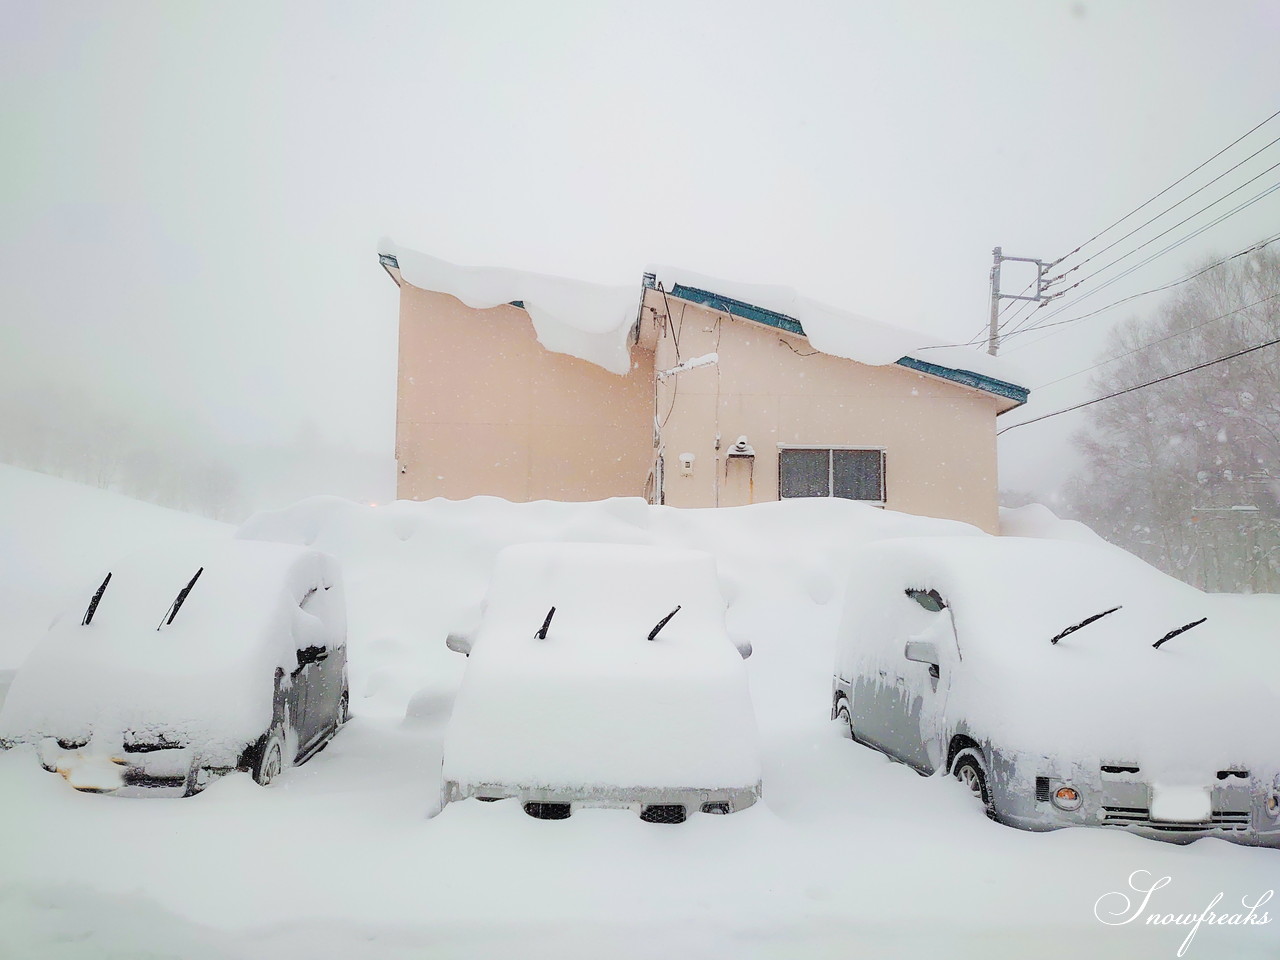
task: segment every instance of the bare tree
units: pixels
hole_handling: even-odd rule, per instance
[[[1070,513],[1091,524],[1100,534],[1174,575],[1209,590],[1280,591],[1280,348],[1279,344],[1090,407],[1087,425],[1075,438],[1088,464],[1083,474],[1072,479],[1065,491]],[[1128,321],[1113,330],[1103,358],[1119,358],[1101,367],[1092,384],[1099,394],[1110,393],[1280,337],[1280,257],[1269,251],[1258,251],[1212,269],[1190,283],[1148,322]]]

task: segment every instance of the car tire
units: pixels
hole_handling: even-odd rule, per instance
[[[267,786],[280,776],[285,768],[285,760],[287,753],[287,738],[284,720],[275,722],[264,738],[263,744],[253,765],[252,774],[254,781],[263,786]]]
[[[349,693],[347,689],[344,689],[340,697],[335,727],[335,732],[350,719],[349,700]]]
[[[992,805],[989,787],[989,779],[985,763],[980,752],[972,748],[965,748],[958,753],[952,765],[952,774],[966,789],[969,793],[981,802],[989,816],[992,812]]]
[[[839,702],[836,712],[836,719],[841,722],[841,736],[851,740],[856,740],[853,730],[851,712],[847,698],[842,697]]]
[[[193,761],[187,772],[182,798],[188,798],[197,795],[202,789],[197,785],[199,768],[198,761]]]

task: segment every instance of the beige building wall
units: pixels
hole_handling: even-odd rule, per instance
[[[398,498],[420,500],[435,497],[458,499],[489,494],[513,501],[544,499],[580,501],[644,494],[646,476],[652,464],[653,354],[641,346],[633,348],[633,371],[623,378],[577,358],[548,351],[537,342],[533,326],[523,309],[506,305],[484,310],[472,309],[449,295],[423,290],[401,281],[401,293],[396,445]]]
[[[716,351],[720,363],[678,374],[657,383],[657,410],[663,448],[665,504],[684,507],[730,506],[778,499],[778,452],[779,444],[849,446],[885,449],[885,507],[907,513],[964,520],[992,533],[998,533],[998,508],[995,419],[1002,401],[988,394],[895,365],[871,366],[815,352],[805,338],[668,296],[673,322],[662,323],[666,308],[661,293],[647,291],[645,312],[659,323],[655,362],[658,370],[669,369],[681,361]],[[756,451],[753,462],[727,457],[728,448],[742,434]],[[692,474],[682,475],[680,454],[694,454]]]

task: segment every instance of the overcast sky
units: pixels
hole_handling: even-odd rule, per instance
[[[278,443],[303,435],[390,458],[393,443],[397,291],[375,259],[380,235],[456,262],[511,266],[611,283],[636,282],[646,263],[669,262],[728,279],[789,284],[814,297],[951,341],[968,339],[986,323],[990,252],[1056,259],[1280,108],[1280,7],[1274,3],[1155,1],[1150,2],[402,3],[0,3],[0,383],[6,386],[80,385],[87,405],[176,420],[228,442]],[[1280,230],[1280,192],[1173,252],[1107,293],[1117,295],[1181,276],[1210,252],[1226,254]],[[1048,488],[1066,465],[1071,416],[1013,432],[1002,446],[1002,485]],[[1036,346],[1008,350],[1033,388],[1090,363],[1118,309]],[[1088,395],[1086,377],[1035,394],[1031,413],[1045,412]],[[1205,202],[1266,168],[1244,167]],[[1271,138],[1263,129],[1229,158],[1236,161]],[[1235,196],[1243,200],[1277,180],[1273,172]]]

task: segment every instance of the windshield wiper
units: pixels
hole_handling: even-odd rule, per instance
[[[659,621],[649,633],[647,639],[652,642],[657,635],[663,628],[681,609],[681,605],[677,605],[673,610]]]
[[[109,571],[104,580],[93,596],[88,606],[82,621],[82,626],[90,625],[100,601],[112,577]]]
[[[1117,606],[1089,617],[1082,621],[1074,625],[1069,627],[1054,637],[1050,640],[1051,644],[1056,645],[1060,640],[1074,632],[1083,628],[1102,618],[1122,609],[1122,606]]]
[[[535,632],[535,639],[542,640],[546,639],[548,630],[556,610],[556,606],[551,606],[539,630]]]
[[[157,626],[157,632],[163,626],[171,624],[197,581],[203,572],[203,567],[200,567],[185,587],[180,590],[178,594],[166,615],[167,619],[162,618],[161,624]]]
[[[1159,647],[1170,639],[1191,629],[1207,621],[1207,616],[1200,619],[1184,625],[1183,626],[1171,631],[1153,644],[1153,649],[1159,649]]]

